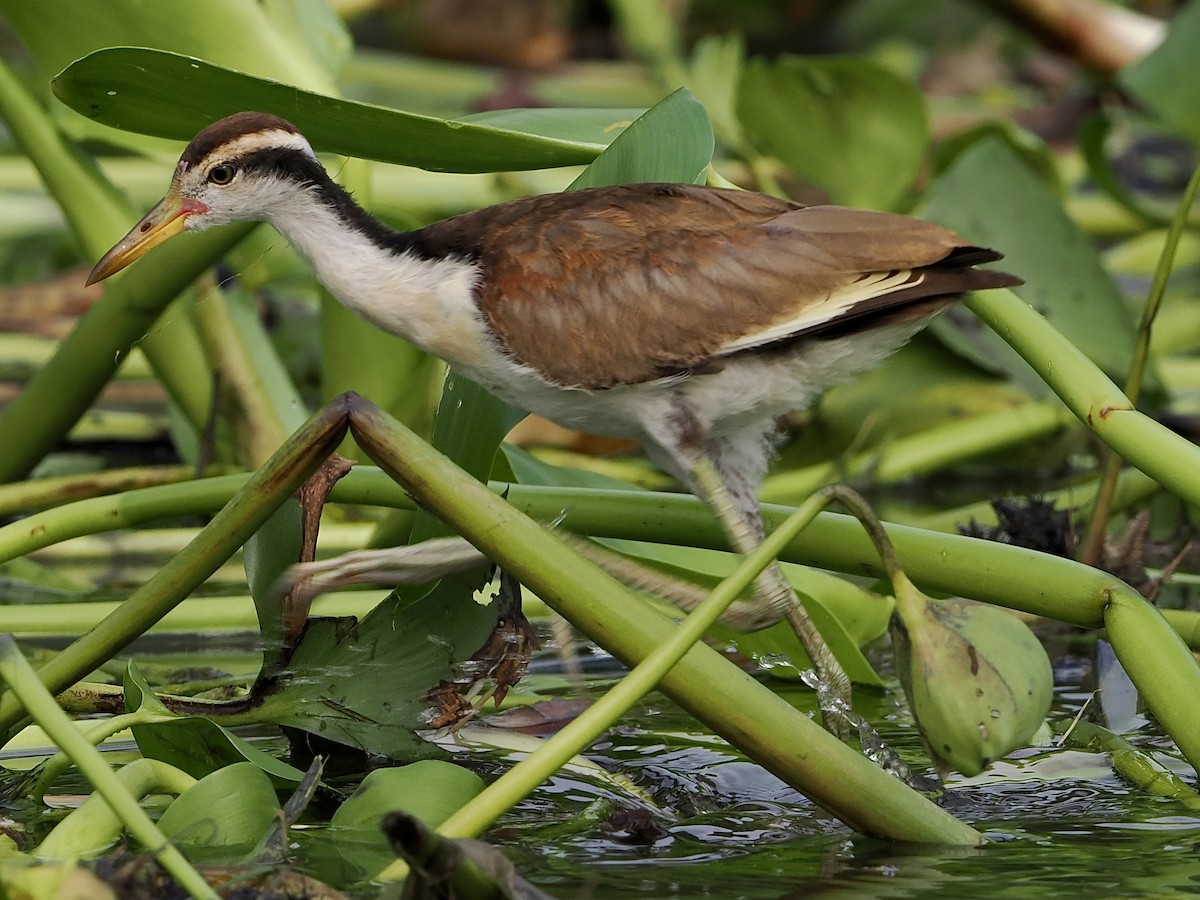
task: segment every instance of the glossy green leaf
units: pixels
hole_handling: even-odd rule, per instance
[[[438,755],[442,751],[419,737],[436,713],[426,695],[442,683],[453,679],[457,668],[482,646],[496,625],[498,603],[482,606],[467,593],[461,591],[449,598],[434,592],[416,601],[392,596],[375,607],[360,623],[350,618],[312,618],[283,671],[268,673],[253,690],[253,716],[258,720],[293,726],[364,751],[393,759],[411,760]]]
[[[103,48],[126,46],[146,47],[201,58],[217,64],[324,93],[335,92],[334,72],[350,47],[345,28],[324,3],[275,1],[248,4],[239,0],[210,0],[197,4],[162,4],[131,0],[81,4],[70,0],[48,0],[34,4],[16,0],[0,0],[0,14],[30,52],[36,67],[38,84],[48,86],[55,74],[74,61]],[[144,152],[158,143],[145,137],[108,129],[80,117],[58,103],[49,109],[65,130],[76,139],[99,138]],[[188,95],[185,87],[175,99]],[[164,144],[163,151],[174,152]]]
[[[927,151],[928,129],[924,100],[915,83],[866,58],[782,56],[774,60],[753,59],[746,63],[739,94],[738,113],[751,141],[779,158],[804,180],[826,191],[833,203],[886,209],[898,207],[909,191]]]
[[[647,111],[643,108],[552,108],[540,107],[496,110],[460,116],[453,121],[465,122],[561,140],[576,141],[601,147],[608,145],[629,125]]]
[[[1195,143],[1200,145],[1200,80],[1196,76],[1197,53],[1200,46],[1200,4],[1193,2],[1183,6],[1172,19],[1164,40],[1155,50],[1138,62],[1121,71],[1119,81],[1163,120]]]
[[[271,780],[258,768],[247,761],[226,766],[206,776],[174,800],[158,819],[158,826],[190,859],[208,862],[241,860],[252,853],[279,816],[280,809]]]
[[[367,775],[352,794],[332,816],[328,834],[339,853],[370,875],[378,872],[394,859],[395,855],[380,828],[380,822],[387,813],[400,809],[414,816],[431,828],[435,828],[484,789],[484,783],[478,775],[454,763],[437,760],[423,760],[401,767],[376,769]]]
[[[436,171],[477,172],[530,169],[589,163],[604,145],[544,137],[477,124],[403,112],[315,93],[178,54],[139,48],[119,47],[98,51],[71,64],[52,80],[55,93],[64,103],[89,118],[129,131],[186,141],[210,122],[238,111],[253,109],[282,115],[301,129],[316,149],[343,155],[416,166]]]
[[[1134,325],[1124,301],[1090,241],[1068,216],[1057,198],[1003,141],[990,136],[962,153],[929,190],[925,217],[955,229],[969,241],[1004,253],[1004,260],[993,265],[1022,277],[1027,282],[1016,291],[1106,372],[1121,380],[1132,357]],[[1048,388],[1004,341],[959,307],[937,318],[931,328],[952,347],[990,370],[1008,373],[1034,395],[1047,395]]]
[[[939,176],[953,165],[959,155],[978,142],[989,137],[994,137],[1006,143],[1045,184],[1061,197],[1067,193],[1057,159],[1047,143],[1037,135],[1008,119],[993,119],[954,133],[939,142],[931,162],[932,171]]]
[[[636,182],[702,182],[714,148],[712,127],[702,105],[685,89],[679,89],[658,103],[621,132],[603,154],[572,182],[570,189]]]
[[[331,72],[348,41],[344,29],[326,15],[317,34],[312,17],[321,14],[316,10],[300,11],[295,3],[245,3],[238,0],[207,0],[202,4],[157,4],[134,0],[113,0],[100,4],[82,4],[69,0],[40,0],[36,5],[17,0],[0,0],[0,12],[34,58],[43,83],[66,65],[100,48],[132,46],[199,56],[220,65],[234,66],[266,77],[325,91],[332,87]],[[317,42],[295,40],[303,30],[324,46],[316,53]],[[154,80],[155,70],[143,72],[143,80]],[[51,20],[62,24],[58,27],[46,27]],[[332,51],[332,44],[342,45],[342,51]]]
[[[270,777],[275,784],[284,787],[302,782],[305,773],[252,745],[208,718],[197,716],[181,716],[171,721],[133,726],[132,731],[142,756],[168,763],[197,778],[202,778],[227,766],[244,762],[250,763]],[[171,714],[150,689],[133,661],[127,667],[124,683],[126,708],[130,710],[149,709],[164,715]]]

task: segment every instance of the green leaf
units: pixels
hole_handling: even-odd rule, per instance
[[[1200,79],[1196,78],[1197,49],[1200,45],[1200,3],[1193,2],[1183,6],[1172,19],[1164,40],[1153,52],[1120,73],[1119,81],[1163,120],[1195,143],[1200,145]]]
[[[197,716],[181,716],[173,721],[134,726],[131,730],[142,756],[168,763],[196,778],[202,778],[227,766],[245,762],[250,763],[270,777],[275,784],[284,787],[302,782],[305,773],[252,745],[208,718]],[[150,710],[166,716],[171,713],[149,688],[135,663],[129,662],[124,681],[126,707],[130,710]]]
[[[643,108],[520,108],[497,110],[470,114],[459,117],[453,121],[482,125],[559,140],[580,142],[601,147],[606,146],[635,120],[647,111]]]
[[[501,447],[514,479],[521,484],[528,485],[577,487],[599,490],[638,490],[640,486],[604,474],[566,466],[553,465],[542,460],[522,448],[506,443]]]
[[[240,0],[208,0],[200,5],[148,4],[140,0],[110,0],[102,4],[80,4],[71,0],[40,0],[36,5],[17,0],[0,0],[0,12],[36,61],[42,83],[62,67],[99,48],[134,46],[200,56],[226,66],[234,66],[270,78],[328,91],[333,85],[331,76],[338,54],[326,48],[314,54],[318,40],[296,40],[302,31],[319,40],[319,45],[344,44],[349,40],[342,26],[325,14],[316,34],[313,3],[302,13],[294,3],[245,3]],[[143,80],[154,80],[154,69],[143,72]]]
[[[1066,192],[1056,157],[1045,141],[1035,134],[1008,119],[986,121],[948,136],[938,144],[932,163],[933,172],[939,176],[953,165],[961,154],[976,143],[989,137],[994,137],[1005,142],[1046,185],[1059,197],[1065,196]]]
[[[688,87],[699,97],[712,121],[717,138],[739,154],[747,154],[746,138],[737,115],[737,100],[745,53],[745,38],[738,32],[732,31],[723,35],[707,35],[695,43],[688,68]]]
[[[659,102],[618,135],[607,149],[571,184],[569,189],[638,182],[675,182],[698,183],[703,181],[714,150],[714,141],[711,124],[702,106],[690,92],[681,88]]]
[[[226,766],[206,776],[174,800],[158,820],[159,829],[185,852],[189,859],[212,863],[220,861],[236,862],[252,853],[281,812],[271,780],[257,767],[247,761]]]
[[[991,136],[965,150],[928,191],[926,217],[957,230],[966,240],[1003,252],[1004,260],[995,266],[1025,278],[1026,284],[1016,289],[1020,296],[1110,375],[1121,380],[1132,358],[1135,326],[1115,283],[1103,267],[1096,249],[1065,212],[1060,202],[1003,141]],[[955,309],[933,321],[934,332],[957,351],[990,370],[1005,372],[1036,396],[1046,396],[1048,388],[1000,337],[963,310]]]
[[[380,822],[387,813],[401,809],[434,829],[482,791],[485,785],[478,775],[456,764],[438,760],[423,760],[401,767],[376,769],[368,774],[353,793],[332,816],[328,835],[341,855],[372,875],[394,860],[395,854],[380,828]]]
[[[434,171],[481,172],[530,169],[589,163],[603,149],[603,145],[537,136],[499,128],[399,111],[315,93],[183,55],[141,48],[120,47],[97,51],[71,64],[52,80],[55,94],[70,107],[96,121],[134,132],[187,141],[210,122],[239,111],[251,109],[280,114],[300,128],[316,149],[344,155],[421,167]]]
[[[924,100],[915,83],[868,59],[851,57],[806,58],[783,55],[775,60],[751,59],[746,65],[739,94],[738,113],[750,139],[783,161],[802,179],[826,191],[833,203],[889,209],[897,207],[908,193],[926,153],[928,133]]]
[[[414,602],[394,595],[384,600],[362,620],[322,618],[311,619],[284,672],[270,673],[254,688],[251,708],[256,720],[297,727],[337,742],[392,759],[412,760],[437,755],[442,751],[419,737],[436,713],[425,695],[455,676],[457,667],[481,648],[496,625],[499,604],[480,605],[464,590],[447,596],[434,592]]]

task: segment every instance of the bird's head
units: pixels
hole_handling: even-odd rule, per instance
[[[274,115],[245,111],[222,119],[203,129],[185,149],[179,161],[166,196],[97,263],[86,282],[90,285],[119,271],[156,246],[185,230],[197,230],[238,221],[270,220],[286,207],[286,199],[313,182],[321,170],[311,146],[292,124]]]

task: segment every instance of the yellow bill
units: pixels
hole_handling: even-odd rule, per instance
[[[86,284],[90,285],[106,278],[121,270],[153,248],[183,231],[188,215],[206,212],[207,208],[202,202],[188,198],[182,198],[173,190],[134,226],[132,230],[106,253],[89,275]]]

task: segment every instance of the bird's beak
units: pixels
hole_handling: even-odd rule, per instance
[[[180,196],[176,189],[172,188],[164,198],[134,226],[132,230],[106,253],[89,275],[86,284],[90,285],[109,277],[127,266],[151,249],[183,231],[188,216],[206,212],[208,207],[200,201]]]

